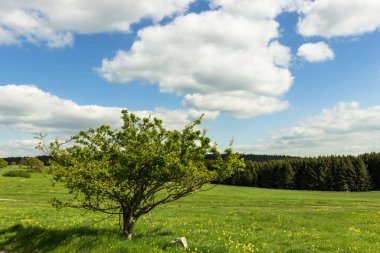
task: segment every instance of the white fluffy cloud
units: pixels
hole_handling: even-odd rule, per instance
[[[6,30],[0,27],[0,45],[6,45],[15,44],[17,43],[17,39],[13,36],[13,34]]]
[[[196,109],[207,109],[211,98],[215,101],[210,109],[216,112],[227,112],[238,118],[246,118],[285,109],[288,102],[280,101],[280,96],[290,89],[293,78],[288,68],[291,57],[289,48],[276,41],[279,36],[278,28],[279,24],[274,20],[277,10],[267,12],[265,0],[259,1],[241,1],[241,8],[234,6],[231,1],[214,1],[214,5],[222,5],[218,9],[195,14],[194,13],[178,17],[172,22],[164,26],[156,25],[139,31],[138,38],[134,43],[129,51],[119,51],[113,59],[104,59],[102,65],[98,70],[101,75],[109,81],[119,83],[127,83],[133,80],[143,80],[149,83],[158,84],[162,92],[172,92],[185,97],[184,103]],[[273,1],[280,10],[282,1]],[[224,102],[228,96],[228,105]],[[266,108],[260,108],[264,103]],[[232,109],[231,104],[237,105]]]
[[[185,96],[184,101],[185,104],[202,110],[218,111],[233,115],[239,119],[246,119],[255,117],[264,114],[268,114],[286,109],[288,106],[288,101],[282,101],[274,97],[260,95],[256,95],[244,92],[226,92],[222,93],[215,93],[206,95],[196,94],[189,94]]]
[[[283,11],[293,11],[297,9],[297,5],[300,0],[254,0],[256,1],[248,0],[211,0],[211,6],[215,8],[220,7],[227,12],[233,15],[243,15],[248,18],[255,19],[273,19]]]
[[[295,155],[318,155],[341,154],[357,154],[366,152],[375,151],[380,149],[380,106],[376,106],[365,108],[361,108],[358,102],[342,103],[331,109],[325,109],[318,115],[309,118],[292,127],[273,133],[270,140],[263,141],[254,145],[245,145],[239,146],[240,150],[249,151],[259,153],[271,153]]]
[[[38,132],[49,133],[51,137],[67,138],[67,136],[92,127],[97,127],[103,124],[108,124],[115,128],[121,127],[121,112],[122,108],[114,107],[105,107],[93,105],[79,105],[71,100],[63,99],[49,93],[43,91],[35,86],[29,85],[6,85],[0,87],[0,129],[4,130],[17,131],[21,133],[29,133],[31,139],[21,140],[9,140],[0,142],[0,157],[24,155],[37,155],[34,149],[35,143],[31,134]],[[149,115],[162,119],[166,127],[170,129],[181,129],[191,121],[197,118],[203,113],[205,113],[205,119],[213,119],[219,115],[214,112],[192,110],[173,110],[165,108],[157,108],[154,110],[150,110],[131,111],[140,117],[145,117]]]
[[[213,11],[200,14],[191,14],[177,18],[173,23],[165,26],[156,26],[147,28],[139,32],[140,39],[135,42],[130,51],[119,51],[113,60],[104,60],[102,66],[99,71],[107,80],[115,82],[126,82],[137,79],[142,79],[153,83],[158,81],[161,90],[165,92],[175,92],[182,95],[191,92],[198,92],[205,93],[223,90],[224,91],[245,90],[260,93],[278,95],[287,90],[291,84],[292,78],[286,67],[290,58],[289,49],[276,42],[268,44],[270,40],[277,37],[277,23],[273,21],[254,22],[243,18],[237,18],[218,11]]]
[[[70,132],[96,126],[101,124],[107,123],[111,125],[115,125],[119,122],[120,114],[120,108],[93,106],[80,106],[72,101],[63,99],[43,91],[34,86],[24,85],[8,85],[4,86],[0,86],[0,126],[30,132]]]
[[[324,42],[319,42],[315,43],[306,43],[302,45],[298,48],[297,55],[301,57],[310,62],[319,62],[329,60],[333,60],[335,56],[335,55],[331,48]]]
[[[94,105],[79,105],[71,100],[63,99],[41,90],[35,86],[27,85],[6,85],[0,87],[0,127],[27,132],[75,133],[75,132],[92,127],[96,127],[103,124],[108,124],[114,127],[120,126],[121,122],[121,108],[115,107],[106,107]],[[164,108],[158,108],[152,111],[144,110],[132,112],[140,116],[146,116],[150,114],[164,120],[164,124],[169,128],[181,128],[190,121],[200,116],[201,112],[193,110],[172,110]],[[205,113],[208,119],[215,118],[217,114]]]
[[[0,158],[7,157],[28,156],[32,156],[41,155],[41,153],[35,149],[36,144],[37,146],[37,141],[35,140],[29,139],[31,140],[12,140],[0,142]]]
[[[317,0],[315,1],[299,1],[299,10],[303,15],[298,24],[298,31],[305,36],[322,36],[328,38],[336,36],[346,36],[359,35],[368,32],[372,32],[380,28],[380,1],[374,0]]]
[[[166,16],[171,15],[185,11],[187,7],[193,0],[168,0],[158,1],[142,0],[138,1],[130,0],[118,1],[86,0],[77,1],[65,0],[56,1],[34,0],[21,0],[17,1],[9,0],[2,0],[0,11],[0,44],[8,44],[17,43],[25,40],[34,43],[44,42],[50,47],[61,47],[73,44],[73,33],[89,34],[103,32],[128,32],[130,29],[130,25],[144,18],[150,19],[155,22],[159,21]]]
[[[28,41],[33,43],[37,43],[40,41],[46,41],[49,47],[61,47],[66,45],[70,45],[73,43],[73,39],[71,33],[67,32],[57,32],[46,23],[45,18],[40,12],[34,10],[20,9],[16,9],[5,13],[0,13],[0,25],[4,26],[2,28],[10,37],[11,35],[11,40],[1,40],[4,44],[18,43],[21,37]]]

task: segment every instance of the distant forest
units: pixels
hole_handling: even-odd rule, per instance
[[[237,172],[228,179],[220,183],[231,185],[248,186],[267,188],[304,190],[337,191],[357,191],[380,190],[380,153],[370,153],[357,156],[324,156],[312,158],[292,158],[276,159],[259,162],[260,161],[250,160],[246,159],[246,168],[242,171]]]
[[[8,162],[8,164],[12,165],[13,164],[20,164],[21,160],[22,160],[27,157],[9,157],[5,158],[2,158]],[[36,158],[43,162],[45,166],[47,166],[49,162],[50,157],[45,155],[43,156],[36,156]]]
[[[242,154],[241,157],[246,161],[246,167],[244,170],[237,172],[225,181],[216,183],[231,185],[259,187],[264,188],[331,191],[357,191],[380,190],[380,153],[370,153],[357,156],[323,156],[311,158],[312,157],[296,157],[281,155],[266,155]],[[24,157],[9,157],[4,159],[10,164],[19,164]],[[36,156],[47,166],[50,156]],[[207,156],[208,161],[213,161],[213,156]]]

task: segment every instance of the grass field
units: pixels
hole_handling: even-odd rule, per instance
[[[170,204],[159,207],[150,214],[145,216],[139,220],[136,227],[133,241],[122,240],[118,234],[118,217],[95,223],[106,216],[101,214],[85,213],[81,210],[69,209],[55,210],[48,202],[54,197],[67,198],[67,190],[58,186],[52,186],[52,182],[45,173],[33,174],[30,179],[2,177],[3,173],[11,168],[0,170],[0,250],[19,252],[171,252],[184,252],[172,246],[170,241],[179,236],[185,236],[189,244],[188,252],[376,252],[380,252],[380,192],[351,193],[341,192],[317,192],[274,190],[242,187],[218,186],[209,191],[195,194]]]

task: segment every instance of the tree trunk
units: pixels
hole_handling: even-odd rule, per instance
[[[123,228],[122,235],[125,239],[132,240],[132,232],[135,224],[135,220],[131,212],[126,211],[128,210],[123,209]]]

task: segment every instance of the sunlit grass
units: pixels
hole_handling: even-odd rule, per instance
[[[161,206],[148,215],[142,217],[137,223],[133,242],[122,240],[118,234],[119,227],[118,217],[95,223],[106,216],[101,214],[85,213],[81,210],[71,209],[54,210],[48,201],[55,197],[65,198],[69,195],[64,188],[54,185],[45,173],[36,173],[29,179],[0,177],[0,249],[19,252],[150,252],[183,251],[172,246],[170,242],[178,236],[185,236],[189,244],[188,252],[380,252],[380,192],[363,192],[359,193],[291,191],[225,186],[218,186],[209,191],[198,193],[167,205]]]

